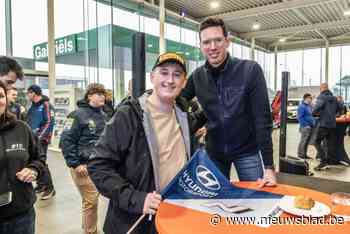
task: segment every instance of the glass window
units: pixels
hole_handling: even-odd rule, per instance
[[[295,51],[287,52],[286,55],[286,63],[287,71],[291,72],[290,73],[290,86],[293,87],[298,86],[302,86],[304,85],[302,79],[302,56],[303,51],[298,50],[300,51]]]
[[[172,24],[166,23],[165,26],[165,38],[171,40],[179,42],[181,41],[180,35],[181,35],[180,31],[181,33],[180,27],[177,26]]]
[[[242,46],[240,44],[236,43],[232,43],[233,45],[233,51],[232,55],[235,57],[240,58],[242,58]]]
[[[341,94],[344,98],[345,102],[349,102],[350,100],[350,92],[349,88],[350,86],[348,81],[350,76],[350,54],[349,56],[350,50],[350,46],[342,46],[342,54],[341,52],[342,57],[341,76]],[[347,83],[346,81],[347,79]]]
[[[320,85],[321,73],[321,50],[319,49],[306,49],[308,50],[304,50],[304,85],[307,86],[318,86]]]
[[[154,18],[143,17],[143,21],[145,26],[144,29],[145,29],[144,32],[151,35],[155,36],[159,36],[160,32],[160,24],[158,20]]]
[[[246,46],[242,46],[242,54],[241,58],[244,59],[250,59],[250,48]]]
[[[84,31],[84,2],[82,1],[60,0],[55,2],[55,37],[58,38],[68,35]],[[67,19],[75,19],[68,22],[67,24]]]
[[[337,83],[338,84],[339,83],[341,76],[341,47],[339,46],[337,47],[333,47],[329,48],[329,84],[332,89],[334,89]]]
[[[13,43],[13,55],[16,57],[33,58],[33,45],[39,44],[47,41],[47,0],[29,0],[25,1],[17,0],[12,0],[12,21]]]
[[[113,24],[137,31],[139,31],[140,27],[140,17],[138,12],[131,12],[127,11],[117,8],[113,8]]]
[[[184,28],[183,27],[182,31],[184,35],[184,40],[183,42],[194,47],[199,47],[199,43],[197,42],[200,41],[196,39],[198,39],[198,33],[192,30],[191,30]]]

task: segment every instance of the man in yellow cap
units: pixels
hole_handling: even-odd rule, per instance
[[[88,171],[97,188],[102,194],[110,199],[109,207],[104,226],[104,233],[109,234],[126,233],[141,214],[155,214],[161,201],[160,193],[183,167],[190,156],[190,135],[205,122],[197,121],[205,119],[201,115],[194,119],[181,109],[174,101],[186,84],[186,64],[182,57],[174,53],[166,53],[159,56],[151,72],[151,81],[153,85],[153,91],[146,93],[137,99],[130,97],[120,104],[112,120],[107,124],[104,132],[98,142],[88,165]],[[132,233],[155,233],[153,222],[143,221]]]

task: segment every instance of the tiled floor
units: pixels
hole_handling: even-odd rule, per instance
[[[59,153],[49,152],[49,164],[55,185],[57,194],[51,201],[39,201],[36,203],[37,219],[37,234],[79,234],[83,233],[81,226],[81,200],[77,190],[74,186],[68,170],[64,163],[63,157]],[[350,181],[350,167],[334,167],[326,171],[316,173],[315,176],[331,179],[347,181]],[[299,139],[298,126],[297,124],[289,124],[287,132],[287,155],[296,155],[296,151]],[[101,231],[108,202],[107,200],[101,197],[99,209],[99,228]],[[274,156],[276,160],[279,151],[278,144],[279,134],[276,130],[273,134],[274,150]],[[346,136],[345,140],[346,150],[350,153],[350,138]],[[317,160],[311,160],[310,162],[313,167],[317,165]],[[311,151],[310,155],[314,155]]]

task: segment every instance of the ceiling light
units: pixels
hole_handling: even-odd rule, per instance
[[[152,44],[148,44],[148,48],[152,48],[154,46]]]
[[[280,37],[279,42],[286,42],[286,38],[281,38]]]
[[[210,3],[210,8],[215,9],[219,7],[219,3],[215,1]]]
[[[185,12],[183,10],[180,15],[182,16],[180,17],[185,17]]]
[[[185,55],[189,56],[191,54],[189,52],[185,52]]]
[[[255,30],[259,30],[261,26],[262,25],[258,22],[256,22],[252,25],[252,29]]]
[[[350,8],[346,8],[348,9],[345,9],[343,13],[345,17],[346,16],[350,16]]]

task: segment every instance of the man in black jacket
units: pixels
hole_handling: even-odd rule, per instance
[[[206,58],[206,63],[194,71],[189,78],[186,86],[181,95],[189,101],[196,96],[208,119],[207,128],[207,150],[215,164],[219,167],[226,177],[229,177],[231,165],[234,164],[240,180],[252,181],[259,180],[261,186],[268,185],[272,186],[276,184],[276,180],[273,160],[272,137],[272,120],[266,84],[262,69],[256,62],[234,58],[228,54],[229,41],[224,23],[221,19],[209,18],[200,24],[200,47]]]
[[[98,200],[99,194],[95,186],[92,182],[88,174],[87,167],[87,163],[94,146],[104,129],[107,117],[102,109],[105,103],[106,90],[102,84],[92,83],[87,88],[85,98],[77,103],[78,108],[75,112],[70,113],[65,125],[65,130],[62,132],[59,145],[62,150],[63,155],[70,170],[72,178],[82,198],[82,206],[83,226],[86,234],[94,234],[98,233],[97,228]]]
[[[339,112],[343,109],[343,105],[337,101],[336,96],[335,98],[330,90],[329,92],[328,84],[324,83],[320,87],[320,94],[317,98],[316,103],[313,110],[313,115],[319,116],[319,126],[315,142],[315,146],[317,150],[319,156],[321,160],[320,164],[313,169],[318,170],[322,170],[326,169],[331,159],[335,159],[335,151],[336,153],[335,144],[335,140],[336,118],[337,112]],[[325,144],[321,145],[322,141]],[[326,148],[327,154],[325,151]]]
[[[151,78],[154,88],[152,92],[146,93],[137,99],[130,97],[118,106],[117,110],[112,119],[107,124],[88,163],[88,172],[100,193],[110,199],[109,206],[104,226],[104,233],[109,234],[125,234],[142,214],[147,215],[147,219],[143,220],[132,233],[137,234],[148,234],[156,232],[153,223],[148,221],[148,215],[155,214],[159,206],[161,199],[160,193],[184,165],[190,156],[190,130],[193,132],[204,124],[204,121],[196,127],[190,124],[190,117],[175,104],[175,99],[180,93],[186,82],[186,66],[184,60],[175,53],[166,53],[159,56],[151,74]]]

